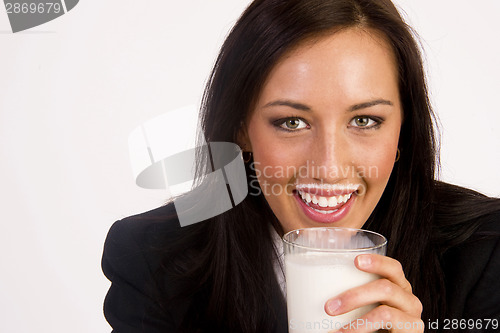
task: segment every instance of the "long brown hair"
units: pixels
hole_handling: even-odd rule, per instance
[[[441,249],[437,248],[433,239],[435,176],[437,150],[433,126],[433,114],[428,98],[426,82],[419,49],[411,29],[405,23],[390,0],[255,0],[244,12],[231,31],[221,49],[205,90],[202,111],[202,132],[208,142],[220,141],[235,142],[242,122],[246,117],[259,93],[266,78],[273,67],[285,53],[305,39],[346,28],[353,27],[376,29],[384,35],[391,46],[398,64],[400,97],[404,114],[399,143],[401,158],[395,166],[384,194],[364,227],[384,234],[388,239],[388,254],[401,262],[407,277],[424,306],[423,319],[443,317],[446,308],[444,277],[440,264]],[[190,317],[183,320],[183,329],[195,331],[204,327],[227,329],[233,332],[271,332],[275,327],[275,314],[269,300],[274,273],[272,264],[275,259],[269,224],[279,228],[279,223],[262,196],[249,195],[242,203],[230,211],[199,224],[183,228],[183,237],[174,245],[170,246],[164,267],[168,274],[180,281],[177,297],[191,297]],[[247,168],[248,177],[252,177],[252,170]],[[182,257],[178,256],[179,251],[184,251]]]

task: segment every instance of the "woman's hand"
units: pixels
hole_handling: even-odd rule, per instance
[[[380,275],[383,278],[349,290],[325,302],[325,311],[332,316],[343,314],[355,309],[366,305],[379,303],[380,305],[357,320],[355,325],[347,326],[339,332],[372,332],[374,326],[394,332],[424,332],[424,324],[421,319],[422,305],[420,301],[412,292],[412,287],[404,275],[401,265],[397,260],[384,256],[371,254],[357,256],[355,260],[356,267],[363,271]]]

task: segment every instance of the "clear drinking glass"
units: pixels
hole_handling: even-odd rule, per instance
[[[335,331],[373,309],[375,305],[366,306],[338,316],[329,316],[323,308],[327,300],[351,288],[362,285],[380,278],[378,275],[367,273],[357,269],[354,264],[355,257],[361,254],[378,254],[385,255],[387,241],[384,236],[367,230],[331,227],[297,229],[291,231],[283,236],[285,259],[285,271],[288,319],[289,332],[300,333],[315,333]]]

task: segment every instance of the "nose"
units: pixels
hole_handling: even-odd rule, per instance
[[[325,183],[335,183],[347,178],[353,178],[355,174],[350,148],[348,142],[340,129],[335,131],[321,131],[316,137],[314,141],[314,146],[311,150],[311,163],[312,169],[310,175],[314,180]]]

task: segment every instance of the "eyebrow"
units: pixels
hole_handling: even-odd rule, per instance
[[[310,107],[304,104],[291,101],[287,100],[278,100],[265,104],[264,108],[275,106],[287,106],[298,110],[305,111],[311,111]],[[393,106],[393,103],[391,101],[383,99],[378,99],[370,101],[353,105],[347,109],[351,112],[355,111],[368,108],[379,105],[386,105]]]
[[[304,104],[299,103],[290,101],[288,100],[278,100],[265,104],[264,107],[265,108],[273,106],[287,106],[298,110],[305,111],[310,111],[311,109],[310,107]]]
[[[379,105],[386,105],[393,106],[393,104],[391,101],[382,99],[379,99],[375,100],[358,104],[352,106],[347,110],[352,111],[356,111],[362,109],[368,108]]]

